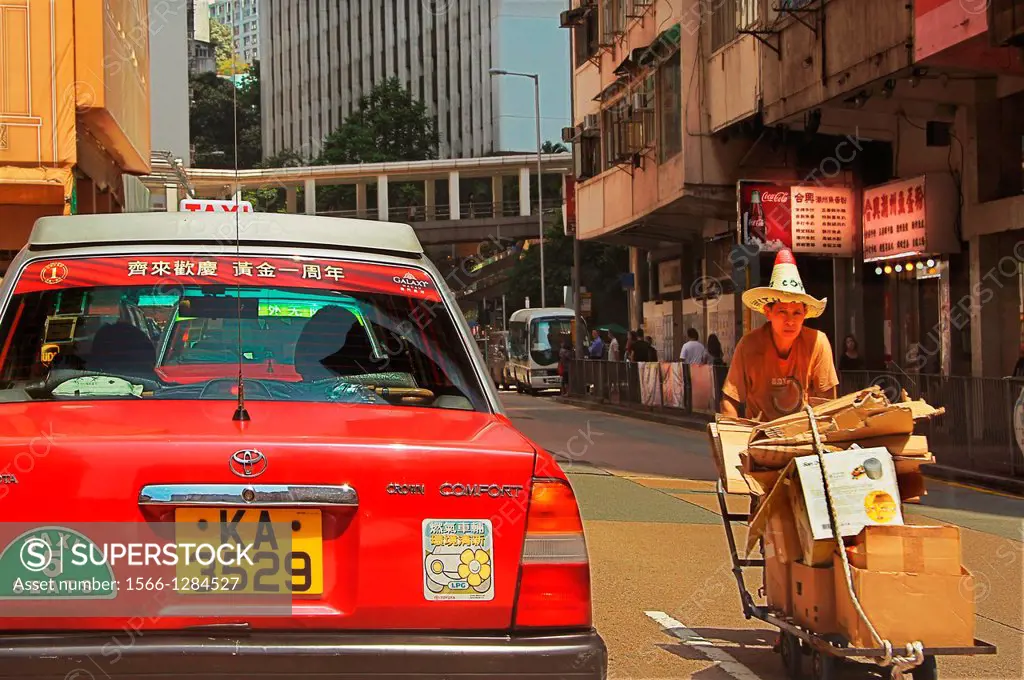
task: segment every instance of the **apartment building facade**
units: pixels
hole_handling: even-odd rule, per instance
[[[236,50],[241,59],[248,65],[260,60],[260,0],[215,0],[209,4],[209,17],[231,28],[234,37]]]
[[[0,39],[4,78],[0,94],[0,269],[5,269],[14,253],[24,245],[36,219],[50,215],[121,212],[128,204],[124,177],[150,172],[150,18],[145,0],[113,0],[51,3],[43,0],[8,0],[2,7],[3,18]]]
[[[532,151],[536,145],[533,83],[523,78],[491,76],[491,68],[540,74],[542,138],[557,141],[561,128],[570,123],[566,93],[570,86],[568,36],[558,30],[558,12],[566,6],[559,0],[446,0],[442,2],[410,2],[406,0],[261,0],[263,147],[267,157],[289,149],[311,158],[318,153],[323,139],[332,132],[357,108],[360,99],[386,78],[397,77],[437,120],[441,158],[478,157],[494,153]],[[538,49],[523,49],[529,40],[538,40]]]
[[[573,33],[574,127],[564,132],[576,155],[576,217],[580,238],[616,241],[631,246],[635,286],[631,322],[653,332],[664,355],[677,356],[687,327],[719,335],[728,355],[740,335],[764,321],[736,304],[741,290],[766,283],[779,244],[795,250],[807,288],[830,301],[827,314],[812,323],[828,334],[837,350],[848,333],[857,338],[870,367],[952,375],[1007,375],[1018,357],[1018,344],[999,341],[1010,333],[1024,345],[1024,285],[1020,265],[1005,260],[1024,228],[1021,165],[1023,72],[1009,23],[1024,13],[998,9],[1015,0],[971,4],[952,0],[895,3],[890,0],[805,0],[783,4],[773,0],[575,0],[561,21]],[[675,25],[679,30],[679,71],[662,35]],[[775,236],[756,233],[754,215],[765,218]],[[984,281],[998,263],[1007,272]]]

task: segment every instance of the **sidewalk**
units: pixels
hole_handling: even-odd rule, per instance
[[[713,415],[696,413],[692,414],[673,413],[674,409],[603,403],[574,397],[554,396],[555,401],[568,405],[694,430],[705,431],[707,424],[714,421]],[[974,486],[993,491],[1024,497],[1024,479],[1018,479],[973,472],[938,464],[933,464],[921,467],[927,477]]]

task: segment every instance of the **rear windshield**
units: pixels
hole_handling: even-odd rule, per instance
[[[0,401],[77,399],[237,399],[238,372],[243,373],[246,400],[301,401],[410,405],[485,411],[486,405],[466,347],[430,276],[421,269],[343,261],[292,258],[139,256],[35,261],[22,271],[0,324]]]

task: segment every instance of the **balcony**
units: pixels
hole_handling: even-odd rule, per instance
[[[988,21],[990,28],[991,45],[997,47],[1024,47],[1024,0],[988,0]]]
[[[764,122],[771,125],[913,65],[914,19],[911,3],[888,0],[813,0],[804,6],[775,18],[769,16],[761,25],[775,28],[758,30],[757,35],[765,44],[761,59],[763,79]]]

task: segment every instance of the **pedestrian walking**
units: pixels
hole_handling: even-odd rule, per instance
[[[710,358],[705,347],[699,340],[699,334],[697,330],[691,327],[687,332],[688,340],[683,345],[680,352],[680,361],[686,364],[706,364],[711,363]]]

